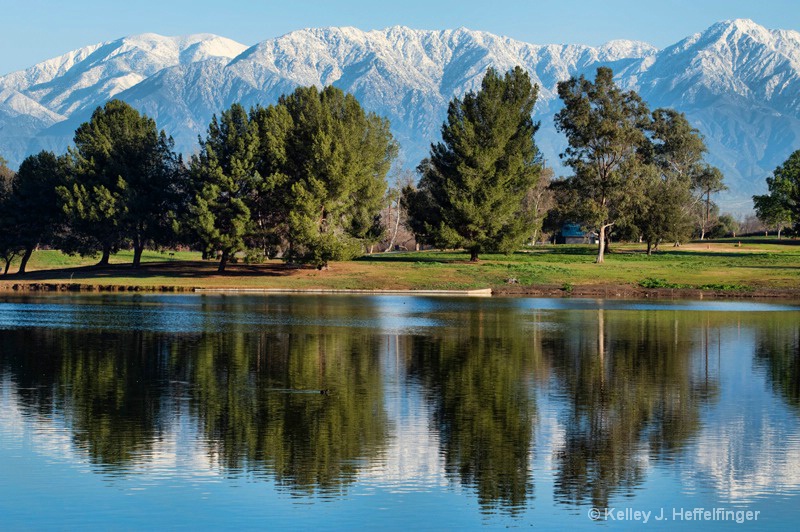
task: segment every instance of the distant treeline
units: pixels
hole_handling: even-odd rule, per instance
[[[398,151],[387,120],[363,110],[356,98],[336,88],[300,87],[271,106],[246,109],[237,103],[213,118],[195,156],[186,161],[174,151],[174,143],[154,122],[120,100],[111,100],[75,131],[74,145],[61,157],[46,151],[27,157],[15,174],[0,163],[0,256],[8,267],[18,255],[23,274],[33,249],[45,245],[81,255],[101,254],[101,266],[121,248],[134,248],[134,268],[139,266],[143,249],[185,246],[203,251],[205,257],[218,257],[220,272],[236,253],[245,252],[251,261],[275,257],[319,267],[360,255],[391,233],[390,248],[401,225],[411,231],[419,244],[467,250],[474,261],[482,252],[510,252],[571,221],[598,236],[600,263],[608,238],[645,240],[649,252],[663,242],[679,243],[693,236],[730,230],[734,220],[720,216],[711,196],[725,188],[721,172],[703,161],[707,146],[681,113],[668,109],[649,110],[637,93],[616,87],[610,68],[599,68],[594,81],[576,77],[557,85],[563,108],[556,116],[556,126],[569,140],[562,159],[573,175],[557,180],[545,166],[533,138],[539,126],[531,117],[539,90],[519,66],[503,75],[489,68],[479,89],[450,102],[441,141],[431,146],[430,156],[418,165],[419,178],[388,186],[387,178]],[[765,219],[793,222],[777,193],[760,200]]]

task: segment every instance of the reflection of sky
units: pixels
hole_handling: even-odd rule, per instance
[[[409,381],[405,372],[405,362],[400,336],[385,336],[381,343],[381,363],[386,390],[384,404],[392,430],[385,450],[380,458],[367,466],[359,475],[362,481],[391,490],[404,491],[418,491],[446,485],[443,457],[440,453],[438,434],[431,428],[431,414],[424,400],[421,387],[415,383]]]
[[[684,457],[682,474],[689,483],[713,488],[721,499],[732,503],[752,501],[773,494],[800,493],[800,424],[795,413],[790,410],[782,399],[774,394],[764,372],[754,368],[753,357],[755,341],[753,328],[714,330],[709,339],[709,371],[720,381],[720,396],[702,412],[702,429],[693,448]],[[698,350],[697,362],[705,366],[705,353]]]

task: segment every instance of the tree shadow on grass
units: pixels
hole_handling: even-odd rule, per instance
[[[32,271],[22,275],[17,274],[9,275],[8,279],[14,279],[32,281],[42,280],[55,281],[67,281],[71,282],[118,278],[144,280],[156,278],[179,279],[205,279],[217,277],[279,277],[289,275],[298,268],[279,263],[261,264],[229,264],[223,273],[217,272],[218,263],[214,262],[192,261],[170,261],[172,262],[142,263],[139,269],[135,269],[129,264],[112,264],[104,267],[90,266]]]

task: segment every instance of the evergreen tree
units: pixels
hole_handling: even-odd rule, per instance
[[[539,88],[531,85],[529,75],[519,66],[502,76],[493,69],[488,69],[478,92],[468,92],[462,99],[456,98],[449,103],[447,119],[442,128],[442,142],[432,145],[430,159],[421,165],[422,177],[417,191],[409,190],[406,201],[412,221],[420,230],[418,240],[465,248],[475,262],[480,253],[490,251],[510,252],[518,248],[531,234],[534,220],[531,212],[523,208],[524,199],[536,185],[541,171],[540,157],[533,137],[538,128],[531,118]]]
[[[3,274],[7,274],[14,258],[22,251],[17,234],[16,220],[14,216],[14,210],[10,200],[12,181],[14,176],[14,172],[6,166],[6,161],[0,156],[0,259],[4,261]]]
[[[59,199],[56,188],[62,184],[64,179],[64,159],[60,160],[51,152],[43,151],[38,154],[27,157],[21,164],[19,170],[12,181],[9,199],[15,221],[17,244],[24,249],[19,268],[19,274],[25,273],[27,264],[34,250],[41,244],[52,244],[59,233],[64,222],[64,214],[60,207]]]
[[[775,225],[781,223],[794,224],[795,229],[800,229],[800,149],[789,156],[786,161],[777,167],[771,176],[766,179],[769,195],[753,196],[755,207],[760,219]]]
[[[285,160],[282,152],[267,164],[273,170],[267,177],[267,188],[275,192],[276,199],[285,201],[286,232],[289,245],[288,258],[312,264],[320,268],[326,267],[329,261],[349,259],[363,252],[365,245],[376,238],[376,219],[383,205],[386,187],[386,176],[398,149],[389,131],[388,121],[362,109],[355,97],[331,86],[319,91],[314,87],[296,89],[292,94],[281,98],[278,105],[285,108],[291,120],[291,127],[286,133]],[[288,124],[287,118],[279,118],[282,124]]]
[[[138,267],[143,249],[148,243],[158,245],[171,239],[175,217],[173,210],[180,199],[176,196],[182,174],[182,163],[174,153],[172,139],[157,131],[155,122],[120,100],[113,100],[95,110],[89,122],[82,124],[75,132],[75,147],[71,152],[71,177],[66,186],[57,187],[71,226],[71,236],[66,245],[66,251],[88,255],[102,250],[102,257],[98,265],[107,265],[111,253],[132,242],[134,250],[134,265]]]
[[[402,188],[401,207],[407,214],[406,224],[413,234],[417,243],[423,245],[430,245],[442,248],[447,247],[448,243],[443,241],[438,230],[443,225],[442,213],[432,193],[433,187],[429,175],[430,159],[426,158],[418,166],[417,171],[421,176],[418,184],[409,183]]]
[[[291,201],[291,177],[286,174],[288,161],[287,150],[289,136],[294,125],[293,119],[285,105],[271,105],[267,107],[258,106],[250,110],[250,119],[257,131],[258,143],[255,158],[255,169],[263,179],[257,194],[253,196],[250,208],[254,226],[249,245],[264,250],[265,257],[282,255],[288,243],[288,211]]]
[[[258,143],[257,128],[241,105],[237,103],[222,113],[221,118],[213,117],[205,140],[201,140],[201,152],[191,160],[191,173],[197,190],[190,209],[190,223],[206,253],[222,252],[218,270],[223,273],[230,258],[237,252],[246,249],[246,238],[252,234],[254,226],[250,207],[262,186],[263,180],[255,168]]]
[[[600,67],[593,83],[582,76],[558,83],[558,93],[565,106],[555,117],[556,128],[567,135],[568,146],[561,156],[574,173],[564,185],[572,191],[571,196],[574,202],[571,208],[576,217],[599,231],[597,263],[603,263],[608,229],[622,222],[634,212],[636,196],[632,192],[643,189],[640,179],[650,171],[643,163],[643,149],[648,148],[645,130],[650,122],[649,109],[635,91],[624,92],[614,83],[611,68]]]

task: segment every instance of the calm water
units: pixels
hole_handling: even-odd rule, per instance
[[[459,299],[392,296],[61,296],[0,298],[0,528],[323,528],[447,529],[525,527],[602,529],[639,527],[649,511],[648,526],[659,528],[793,528],[800,517],[800,306],[769,304],[712,302],[643,302],[529,299]],[[709,522],[688,521],[681,511],[725,509]],[[593,507],[600,513],[599,522],[587,517]],[[746,521],[746,512],[758,512],[758,520]]]

